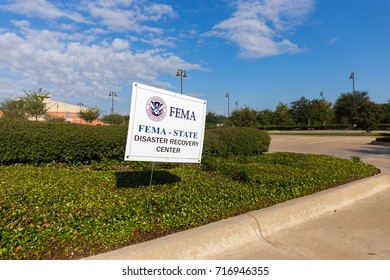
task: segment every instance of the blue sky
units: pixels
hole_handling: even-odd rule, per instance
[[[175,76],[177,69],[185,69],[188,77],[183,79],[183,93],[208,101],[208,111],[227,116],[227,102],[226,93],[230,92],[230,109],[246,106],[259,110],[266,109],[274,110],[279,102],[289,103],[303,96],[309,99],[319,99],[321,90],[325,99],[333,103],[342,92],[352,92],[351,72],[355,72],[355,90],[368,90],[371,100],[377,103],[387,103],[390,97],[390,0],[380,0],[198,0],[194,1],[142,0],[73,0],[69,1],[51,0],[20,0],[8,1],[0,0],[0,100],[21,96],[24,90],[34,90],[42,87],[51,93],[53,99],[74,104],[80,102],[89,107],[99,107],[105,115],[110,113],[111,103],[110,91],[118,92],[114,101],[116,113],[129,114],[132,82],[138,82],[180,93],[180,78]]]

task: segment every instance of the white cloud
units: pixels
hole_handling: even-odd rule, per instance
[[[326,44],[331,45],[335,45],[340,39],[340,37],[336,36],[337,37],[333,37],[326,42]]]
[[[140,38],[140,42],[141,40],[142,42],[153,46],[154,47],[168,47],[172,48],[175,47],[175,43],[173,42],[177,39],[171,37],[165,38],[158,38],[150,37],[152,38],[146,37],[148,38]]]
[[[112,43],[113,49],[116,50],[125,50],[129,48],[129,44],[128,42],[124,40],[119,38],[115,38]]]
[[[46,19],[67,18],[76,22],[86,22],[80,14],[73,12],[63,11],[51,3],[46,0],[36,0],[32,1],[18,0],[10,1],[11,3],[0,6],[0,10],[12,12],[31,17],[40,17]]]
[[[12,75],[12,80],[18,80],[16,88],[22,85],[29,89],[36,87],[43,87],[52,91],[53,98],[61,100],[75,100],[75,98],[89,98],[93,100],[102,98],[108,90],[117,88],[119,84],[128,83],[135,80],[158,86],[170,87],[169,84],[159,81],[158,78],[161,73],[172,73],[179,67],[184,66],[188,69],[202,69],[201,65],[188,63],[179,57],[171,53],[167,53],[162,50],[132,51],[128,42],[120,38],[116,38],[110,43],[101,43],[89,45],[71,40],[71,36],[65,33],[28,29],[20,35],[11,32],[0,34],[0,49],[2,49],[2,56],[0,56],[0,72],[6,71]],[[6,93],[0,88],[0,95],[6,96],[11,92],[8,88]],[[10,85],[9,78],[5,78]]]
[[[11,20],[11,23],[15,26],[21,29],[30,28],[30,22],[29,22],[26,20],[21,20],[19,21],[15,20]]]
[[[149,2],[140,0],[142,1],[114,1],[109,3],[105,1],[89,2],[87,6],[91,16],[100,20],[101,24],[111,30],[118,31],[131,30],[137,32],[149,31],[154,33],[161,34],[162,30],[155,27],[148,26],[145,22],[156,22],[168,18],[174,18],[176,15],[171,6],[167,5],[153,3],[149,4]]]
[[[162,30],[158,28],[149,26],[145,23],[150,22],[154,22],[177,17],[171,5],[159,4],[144,0],[120,0],[112,1],[102,0],[98,1],[92,0],[87,0],[81,1],[77,4],[71,1],[67,2],[57,2],[56,5],[46,0],[37,0],[31,1],[19,0],[11,1],[7,4],[0,5],[0,10],[14,13],[24,15],[28,17],[36,17],[48,20],[65,18],[77,23],[86,23],[90,25],[94,25],[94,19],[98,19],[100,25],[114,31],[121,31],[130,30],[138,32],[148,31],[161,34]],[[82,14],[69,9],[68,8],[78,9]]]
[[[127,11],[119,10],[113,10],[105,8],[99,7],[93,4],[89,4],[89,10],[90,14],[94,17],[100,19],[102,25],[107,26],[111,29],[118,30],[129,30],[134,28],[138,29],[138,23],[135,27],[135,23],[131,19],[131,13]]]
[[[212,31],[208,33],[208,36],[215,36],[224,38],[236,44],[240,48],[239,56],[245,58],[259,58],[287,53],[295,53],[301,51],[299,47],[286,38],[284,38],[284,33],[293,29],[304,20],[307,15],[313,10],[313,0],[249,0],[251,1],[238,0],[236,6],[236,10],[231,18],[223,21],[214,26]]]
[[[4,28],[0,33],[0,47],[2,55],[0,57],[0,78],[3,85],[0,89],[0,97],[15,97],[15,93],[42,87],[51,92],[54,99],[66,102],[89,101],[95,102],[107,99],[107,92],[111,90],[120,91],[122,87],[131,82],[136,81],[166,88],[173,87],[168,83],[159,80],[160,75],[166,74],[173,75],[178,68],[184,67],[188,70],[204,70],[201,65],[189,63],[166,49],[175,46],[176,38],[166,35],[164,30],[160,29],[161,22],[177,16],[170,5],[156,4],[146,0],[110,0],[58,1],[40,0],[32,1],[16,0],[0,5],[0,10],[25,16],[20,20],[10,19],[13,28]],[[136,50],[134,45],[141,46]]]
[[[176,16],[176,15],[171,6],[163,4],[160,4],[152,3],[150,6],[145,8],[145,14],[148,18],[148,20],[157,21],[162,19],[165,17],[172,18]]]

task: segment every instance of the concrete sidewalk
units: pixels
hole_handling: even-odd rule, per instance
[[[261,217],[264,213],[259,212],[260,228],[263,233],[262,248],[252,246],[242,247],[239,252],[225,252],[214,257],[218,259],[234,259],[238,256],[242,259],[306,259],[329,260],[344,260],[359,259],[363,260],[380,259],[390,260],[390,218],[388,214],[390,210],[390,175],[381,175],[375,178],[367,179],[322,192],[315,195],[292,201],[266,209],[266,211],[272,211],[275,217],[272,222],[277,227],[271,228],[275,231],[268,232],[268,223],[264,231],[261,224],[271,222]],[[284,217],[289,217],[287,224],[280,219]],[[290,215],[282,211],[293,211]],[[284,227],[283,229],[278,228],[281,222]],[[296,214],[301,213],[302,217]]]
[[[158,259],[305,259],[390,259],[390,168],[390,145],[372,146],[368,138],[353,137],[353,139],[338,138],[325,139],[320,137],[272,136],[270,151],[292,151],[312,153],[330,154],[348,158],[352,155],[357,155],[366,161],[381,168],[381,174],[315,194],[285,202],[268,208],[255,211],[161,238],[87,258],[91,260]]]

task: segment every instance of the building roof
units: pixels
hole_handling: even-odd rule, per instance
[[[80,112],[80,109],[84,110],[88,108],[82,106],[69,104],[62,102],[58,101],[49,98],[44,100],[44,101],[47,105],[48,111],[46,111],[50,113],[50,112],[54,113],[58,111],[59,112]]]

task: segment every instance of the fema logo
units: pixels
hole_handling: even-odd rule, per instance
[[[150,98],[147,102],[146,107],[146,112],[149,118],[154,121],[161,121],[166,115],[167,110],[165,102],[163,99],[157,96],[155,96]]]

